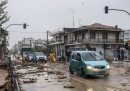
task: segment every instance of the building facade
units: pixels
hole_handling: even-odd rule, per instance
[[[124,44],[124,31],[116,26],[112,27],[114,26],[109,26],[97,23],[94,23],[94,24],[87,26],[82,26],[78,28],[64,28],[62,34],[56,33],[58,34],[53,35],[53,39],[55,39],[55,45],[57,45],[57,47],[55,47],[55,50],[58,50],[58,47],[59,45],[63,47],[64,53],[67,51],[82,50],[98,51],[102,53],[105,57],[105,51],[109,49],[109,50],[114,49],[120,47]],[[62,40],[62,42],[61,43],[57,42],[59,41],[58,38],[61,38],[61,37],[58,36],[62,36]]]
[[[65,48],[64,43],[64,31],[58,31],[51,34],[52,38],[53,36],[52,43],[48,44],[51,46],[51,50],[56,52],[57,57],[62,57],[60,56],[65,55],[65,51],[64,48],[65,50],[64,46]]]

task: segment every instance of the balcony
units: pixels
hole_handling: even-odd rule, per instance
[[[114,44],[118,43],[116,44],[120,43],[124,43],[123,40],[124,39],[117,39],[119,40],[111,39],[77,39],[79,40],[74,41],[76,40],[69,40],[69,44],[72,43],[76,42],[80,43],[84,43],[87,44],[85,43],[90,44]]]
[[[64,42],[64,40],[52,40],[53,43],[58,42]]]

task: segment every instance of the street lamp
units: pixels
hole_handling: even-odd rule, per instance
[[[30,26],[25,23],[22,24],[12,24],[8,25],[5,29],[6,30],[11,26],[23,26],[23,27],[25,30],[27,26]]]
[[[51,34],[51,32],[50,31],[46,31],[47,37],[47,58],[49,55],[49,34]]]

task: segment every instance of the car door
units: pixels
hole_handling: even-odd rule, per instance
[[[70,61],[70,66],[73,71],[76,71],[75,62],[76,64],[75,60],[76,62],[75,58],[76,60],[76,53],[75,52],[71,54]]]
[[[77,52],[76,57],[75,61],[76,59],[75,63],[75,67],[78,72],[82,71],[81,70],[82,64],[81,60],[82,62],[80,53],[78,53]]]

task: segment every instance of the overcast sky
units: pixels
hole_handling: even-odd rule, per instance
[[[127,13],[115,11],[109,11],[109,14],[105,14],[104,11],[104,6],[109,6],[109,8],[119,9],[123,9],[129,12],[130,12],[130,0],[7,0],[9,1],[7,5],[8,16],[10,16],[11,17],[9,21],[5,26],[9,25],[10,24],[19,24],[26,23],[29,25],[26,30],[21,27],[23,26],[12,26],[8,28],[8,31],[10,31],[9,35],[10,39],[10,47],[16,43],[19,41],[17,40],[22,40],[25,36],[25,38],[30,37],[37,39],[38,38],[46,39],[46,31],[55,31],[64,27],[73,27],[73,9],[74,11],[74,15],[75,27],[78,27],[82,25],[89,25],[95,23],[99,23],[112,26],[118,25],[119,28],[126,29],[130,29],[130,17]],[[38,33],[33,33],[36,32]]]

